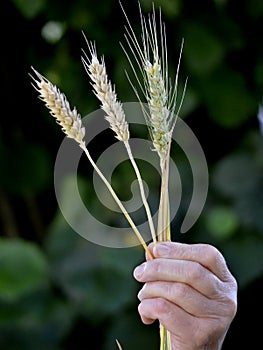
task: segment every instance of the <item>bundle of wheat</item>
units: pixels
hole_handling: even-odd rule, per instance
[[[87,73],[90,78],[94,93],[101,103],[101,108],[105,113],[105,117],[118,140],[123,142],[138,180],[142,200],[148,220],[153,242],[171,240],[168,182],[169,178],[169,163],[172,135],[183,100],[186,87],[185,83],[179,106],[177,106],[177,93],[179,69],[183,44],[181,48],[176,75],[173,86],[168,74],[167,53],[165,27],[162,21],[160,11],[159,24],[157,26],[155,10],[153,6],[153,12],[147,20],[140,11],[142,36],[141,41],[137,39],[127,15],[123,9],[127,22],[125,38],[132,55],[122,46],[133,71],[140,90],[146,102],[146,108],[138,91],[132,83],[132,87],[141,105],[148,126],[154,149],[159,154],[161,173],[161,184],[157,227],[155,230],[150,208],[147,201],[142,178],[129,143],[130,133],[122,103],[118,100],[116,92],[107,74],[104,58],[98,59],[95,45],[87,40],[88,54],[83,50],[82,62]],[[147,253],[149,258],[153,258],[148,249],[147,245],[130,216],[110,184],[91,157],[84,140],[85,132],[80,116],[75,108],[72,110],[64,94],[44,77],[33,68],[36,78],[32,77],[34,81],[33,85],[39,93],[39,97],[44,101],[51,114],[61,126],[64,133],[69,137],[75,140],[84,151],[88,159],[106,186],[129,223],[140,243]],[[171,350],[172,346],[169,332],[160,324],[160,350]],[[139,68],[140,78],[133,63],[133,58]],[[122,346],[116,341],[120,350]]]

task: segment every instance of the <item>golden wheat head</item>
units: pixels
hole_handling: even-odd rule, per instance
[[[117,100],[117,96],[115,90],[110,81],[107,74],[104,59],[99,60],[96,51],[95,46],[87,41],[87,44],[89,49],[90,57],[84,52],[85,57],[82,57],[82,61],[86,71],[90,78],[92,82],[93,89],[96,96],[100,101],[102,110],[106,113],[105,119],[109,122],[111,128],[115,133],[117,139],[124,142],[129,139],[129,130],[122,104],[122,103]]]
[[[75,107],[71,109],[68,101],[65,95],[54,85],[32,67],[32,69],[36,76],[36,78],[31,75],[31,77],[35,84],[32,84],[39,94],[39,98],[44,101],[46,106],[49,110],[51,115],[56,119],[57,123],[61,126],[62,130],[68,137],[73,139],[80,144],[84,144],[85,129],[82,125],[81,118]]]

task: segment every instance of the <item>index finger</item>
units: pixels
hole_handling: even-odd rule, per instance
[[[222,254],[216,248],[211,245],[207,244],[189,244],[173,242],[159,242],[156,244],[151,243],[149,246],[149,249],[153,255],[157,258],[164,258],[180,260],[187,260],[197,262],[209,270],[217,276],[220,280],[228,282],[234,279],[230,272],[228,268],[225,260]]]

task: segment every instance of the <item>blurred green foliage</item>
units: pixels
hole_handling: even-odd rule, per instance
[[[0,176],[0,210],[1,226],[0,249],[0,348],[11,350],[47,349],[52,350],[90,348],[91,338],[97,349],[107,350],[116,349],[115,338],[119,340],[125,349],[158,349],[158,332],[155,325],[148,327],[142,325],[138,316],[136,294],[140,286],[132,279],[132,269],[145,258],[140,247],[125,249],[111,249],[97,246],[85,240],[71,229],[58,210],[53,185],[53,169],[57,151],[63,135],[42,104],[37,101],[35,92],[30,85],[29,71],[31,64],[65,92],[71,102],[84,115],[98,108],[80,60],[80,50],[85,44],[81,31],[91,40],[96,40],[99,54],[104,54],[111,78],[122,101],[133,101],[135,97],[125,76],[125,69],[130,69],[118,42],[124,42],[123,27],[125,20],[117,0],[86,1],[38,0],[5,0],[1,8],[2,49],[1,60],[2,94],[0,136],[1,171]],[[205,208],[197,224],[184,236],[176,232],[189,203],[187,199],[191,192],[191,179],[184,157],[174,148],[172,152],[184,181],[184,197],[178,214],[173,224],[174,239],[191,243],[207,242],[216,246],[223,252],[231,270],[237,278],[241,292],[263,274],[263,138],[258,129],[257,113],[263,90],[263,4],[262,0],[243,1],[229,0],[199,1],[164,0],[155,2],[162,10],[167,27],[168,49],[171,75],[175,72],[181,40],[185,40],[181,71],[181,84],[188,75],[189,81],[182,116],[198,137],[207,157],[210,174],[210,188]],[[95,212],[100,210],[92,185],[92,175],[84,165],[79,168],[84,180],[82,192]],[[124,7],[135,26],[139,26],[138,6],[137,0],[123,1]],[[118,172],[114,182],[121,192],[130,185],[124,181],[123,171]],[[153,1],[141,0],[142,11],[151,11]],[[70,187],[64,191],[65,200],[71,205]],[[156,198],[158,191],[158,180],[150,189]],[[94,145],[91,150],[96,157],[101,146]],[[112,216],[105,210],[105,220],[112,221]]]

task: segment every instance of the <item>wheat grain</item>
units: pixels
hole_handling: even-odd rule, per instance
[[[81,118],[75,107],[71,110],[69,103],[66,98],[64,94],[60,92],[60,90],[50,82],[43,76],[32,67],[37,79],[31,76],[36,85],[32,84],[39,93],[39,98],[45,102],[45,104],[50,111],[50,113],[56,120],[58,124],[62,127],[62,131],[70,138],[74,139],[77,143],[82,143],[85,135],[85,129],[82,125]]]

